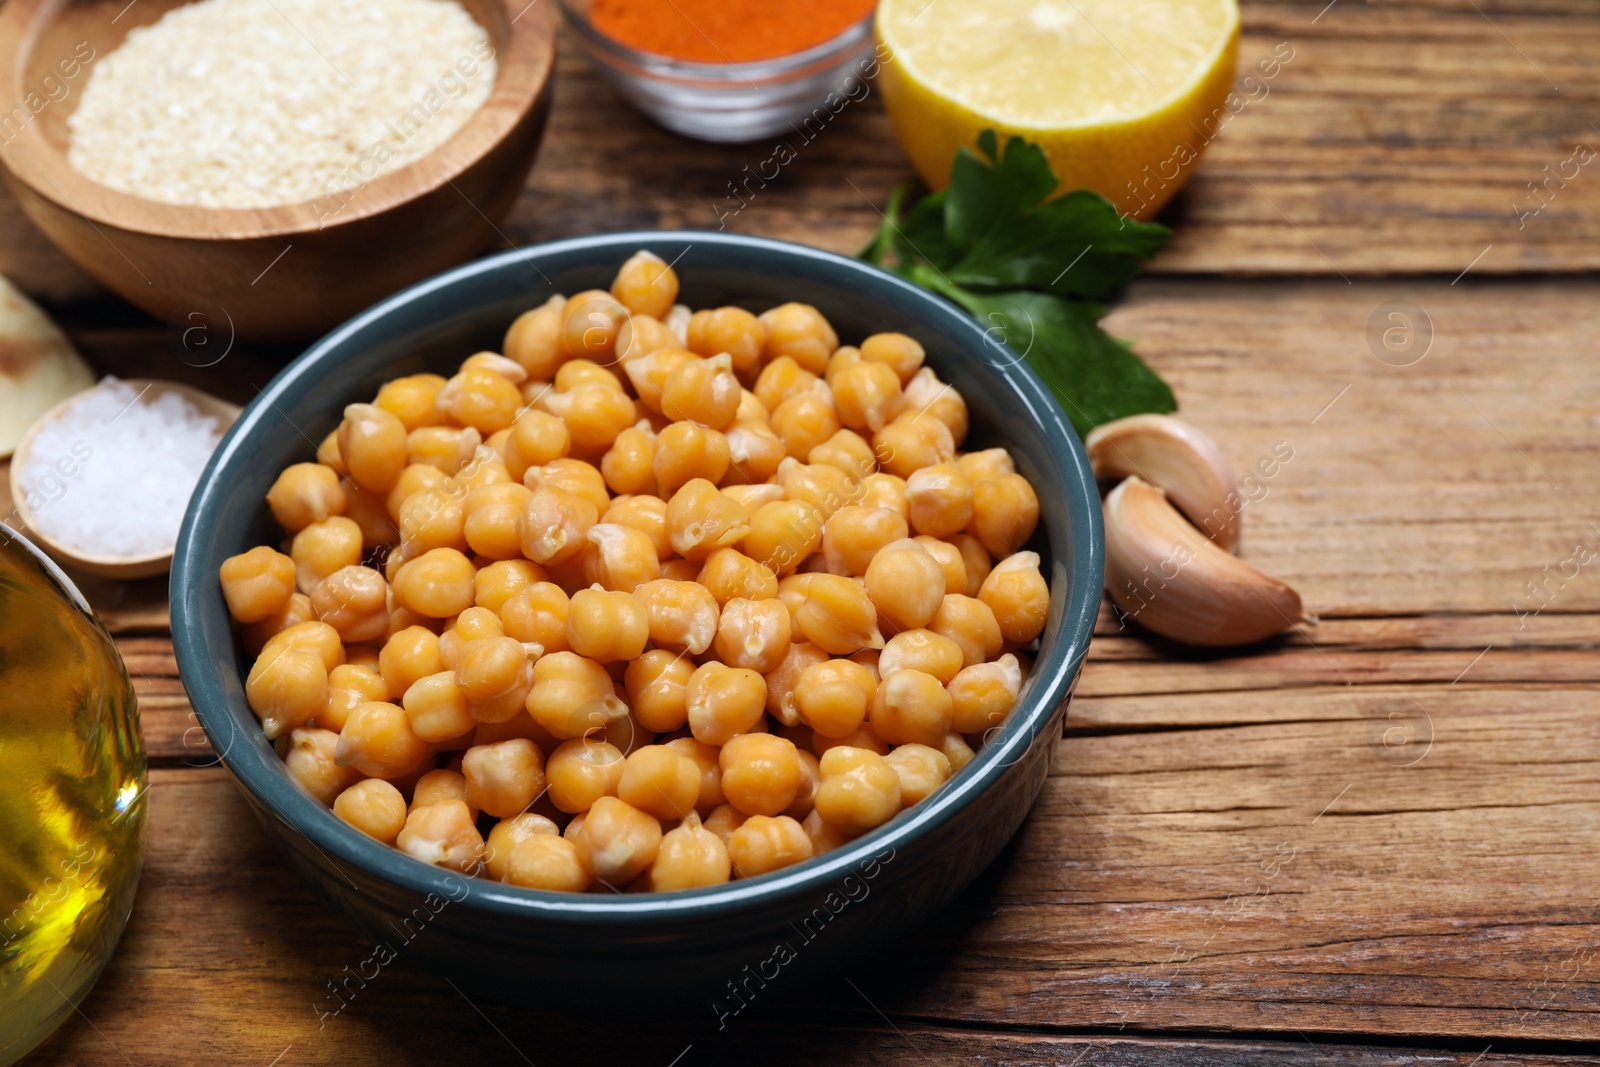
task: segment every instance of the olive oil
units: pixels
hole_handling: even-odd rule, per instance
[[[112,952],[131,909],[142,859],[146,768],[133,691],[117,651],[76,590],[16,535],[0,526],[0,1066],[13,1063],[49,1035],[90,989]]]

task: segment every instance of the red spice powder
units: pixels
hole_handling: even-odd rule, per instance
[[[876,0],[591,0],[590,19],[595,28],[612,39],[639,50],[686,61],[715,64],[745,62],[769,59],[800,52],[828,41],[871,13]]]

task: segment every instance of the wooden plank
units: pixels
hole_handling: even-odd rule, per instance
[[[1479,255],[1473,273],[1594,269],[1600,262],[1600,163],[1568,162],[1579,145],[1600,151],[1600,132],[1590,125],[1600,99],[1591,59],[1600,43],[1592,8],[1566,0],[1459,4],[1417,0],[1374,7],[1347,1],[1325,6],[1292,0],[1245,0],[1238,94],[1228,113],[1204,125],[1217,133],[1197,177],[1167,215],[1178,234],[1153,269],[1172,272],[1238,271],[1327,275],[1407,272],[1457,274]],[[503,232],[518,245],[572,235],[635,228],[728,228],[852,252],[871,234],[888,191],[911,176],[876,96],[846,107],[814,139],[788,138],[797,159],[769,181],[754,178],[777,144],[706,145],[665,132],[629,108],[564,38],[555,103],[540,162]],[[96,296],[99,290],[28,227],[8,195],[0,194],[0,271],[57,306]],[[1290,57],[1265,80],[1255,66],[1275,55]],[[1530,188],[1556,175],[1536,196]]]

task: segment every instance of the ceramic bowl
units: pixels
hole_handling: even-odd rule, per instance
[[[723,233],[647,232],[574,239],[490,257],[439,275],[377,305],[331,333],[285,369],[240,416],[203,475],[180,534],[170,587],[177,657],[191,701],[212,743],[285,857],[340,914],[399,958],[447,978],[463,991],[494,1000],[597,1014],[622,1002],[660,1013],[727,1012],[753,995],[763,1000],[842,969],[933,916],[972,882],[1016,832],[1043,786],[1068,700],[1084,660],[1101,595],[1104,546],[1096,484],[1076,435],[1037,377],[957,307],[872,265],[796,245]],[[660,894],[566,895],[522,889],[427,866],[348,827],[293,784],[246,703],[243,682],[249,664],[234,637],[216,576],[226,557],[280,538],[262,498],[281,467],[313,458],[312,444],[335,427],[345,403],[369,398],[387,378],[428,370],[447,373],[468,353],[497,347],[511,319],[553,294],[606,286],[621,262],[642,247],[677,265],[684,302],[696,308],[734,303],[759,311],[791,299],[813,304],[827,315],[847,343],[882,330],[904,331],[926,346],[929,364],[964,393],[973,421],[968,448],[1003,443],[1039,493],[1043,520],[1031,546],[1041,552],[1052,593],[1048,625],[1017,707],[965,768],[935,794],[854,843],[800,865],[720,887]]]

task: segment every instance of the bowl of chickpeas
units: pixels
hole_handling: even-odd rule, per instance
[[[351,923],[395,954],[491,1000],[584,1011],[629,995],[652,1012],[698,1011],[722,1021],[753,1000],[834,973],[934,915],[983,870],[1017,830],[1042,787],[1099,606],[1104,554],[1095,481],[1073,430],[1039,380],[960,309],[871,265],[793,244],[714,232],[612,234],[531,247],[469,264],[402,292],[331,333],[285,369],[239,417],[201,478],[180,535],[170,586],[178,663],[201,726],[284,856]]]

